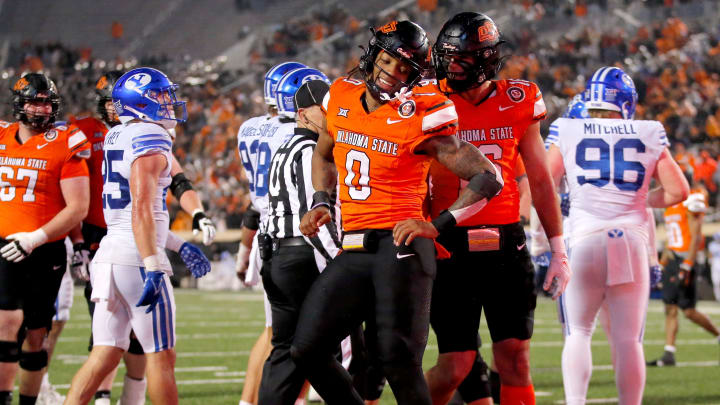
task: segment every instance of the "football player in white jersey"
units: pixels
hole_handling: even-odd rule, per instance
[[[618,67],[602,67],[589,79],[583,97],[591,119],[560,118],[551,125],[549,159],[555,182],[566,174],[570,193],[569,239],[570,263],[573,276],[559,303],[559,310],[564,326],[565,342],[562,358],[562,365],[566,403],[572,405],[585,403],[592,366],[590,344],[597,313],[604,306],[607,311],[619,404],[641,404],[645,381],[645,365],[642,344],[642,336],[649,291],[647,214],[646,206],[665,207],[683,200],[688,196],[689,187],[679,167],[668,151],[664,128],[658,121],[633,121],[637,97],[633,80]],[[657,179],[660,187],[649,191],[651,178]]]
[[[122,124],[112,128],[105,138],[103,171],[104,175],[103,198],[104,215],[108,230],[91,264],[92,298],[96,304],[93,323],[94,346],[89,358],[73,379],[66,404],[88,404],[104,377],[115,368],[130,344],[129,335],[132,329],[147,355],[147,377],[150,398],[154,404],[178,404],[178,398],[174,375],[175,353],[175,305],[172,287],[167,276],[173,271],[163,248],[167,241],[169,217],[165,201],[166,192],[171,183],[172,139],[168,131],[187,118],[184,102],[177,101],[175,95],[176,87],[163,72],[148,68],[138,68],[125,73],[113,87],[113,102]]]
[[[245,285],[252,286],[259,282],[259,275],[262,262],[260,258],[257,231],[262,235],[266,229],[259,229],[261,224],[265,224],[268,210],[268,175],[272,157],[282,144],[294,134],[295,122],[293,118],[279,116],[276,99],[277,86],[285,73],[306,66],[297,62],[284,62],[273,67],[266,73],[264,81],[264,100],[269,109],[267,114],[251,118],[243,123],[238,132],[238,152],[248,179],[252,206],[245,212],[236,266],[236,271]],[[263,365],[271,350],[272,322],[269,303],[265,295],[264,300],[266,321],[265,328],[255,343],[250,353],[240,405],[248,405],[257,403],[258,393]]]

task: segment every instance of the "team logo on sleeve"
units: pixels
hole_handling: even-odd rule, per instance
[[[58,134],[57,130],[53,129],[51,129],[44,134],[44,139],[48,142],[50,142],[56,139],[58,135]]]
[[[514,102],[518,103],[524,100],[525,98],[525,94],[524,90],[520,88],[515,86],[510,86],[506,91],[507,94],[510,99]]]
[[[404,102],[398,107],[398,113],[401,117],[406,118],[413,116],[416,110],[416,105],[414,101],[412,100],[408,100]]]
[[[349,109],[341,108],[343,107],[338,107],[339,109],[337,116],[339,116],[343,117],[348,118],[348,115]]]

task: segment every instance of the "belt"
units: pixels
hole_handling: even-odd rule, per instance
[[[303,237],[297,236],[299,237],[292,237],[276,239],[273,240],[273,244],[275,249],[282,247],[290,247],[305,246],[309,246]]]

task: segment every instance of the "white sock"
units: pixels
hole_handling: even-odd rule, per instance
[[[299,398],[295,401],[294,405],[306,405],[306,400],[303,398]]]
[[[110,398],[98,398],[94,400],[94,405],[111,405],[111,403]]]
[[[562,365],[563,383],[565,392],[566,404],[571,405],[584,405],[586,402],[588,387],[592,371],[592,354],[591,349],[592,329],[588,330],[582,330],[576,327],[571,329],[570,334],[565,336],[565,342],[562,354]]]
[[[241,400],[239,403],[239,405],[253,405],[252,403],[245,401]]]
[[[43,376],[41,386],[45,386],[49,387],[51,385],[49,379],[49,373],[45,373]]]
[[[676,347],[674,346],[669,345],[665,345],[664,348],[664,350],[668,352],[675,353],[676,351]]]
[[[122,395],[121,395],[119,403],[121,405],[143,405],[145,402],[145,396],[147,384],[147,380],[144,378],[141,380],[136,380],[125,375],[124,379]]]

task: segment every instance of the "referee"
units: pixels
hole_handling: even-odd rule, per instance
[[[311,173],[311,160],[318,137],[319,125],[324,121],[323,111],[320,104],[330,87],[324,80],[311,80],[299,87],[294,97],[296,127],[295,134],[273,156],[270,170],[268,228],[268,233],[273,241],[273,251],[271,265],[262,269],[263,284],[270,302],[273,322],[272,351],[264,366],[259,395],[259,404],[264,405],[294,404],[306,377],[297,369],[290,356],[290,347],[293,340],[300,308],[310,287],[326,264],[338,251],[339,241],[334,223],[330,221],[313,239],[303,236],[298,227],[302,216],[309,210],[314,192]]]

